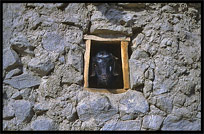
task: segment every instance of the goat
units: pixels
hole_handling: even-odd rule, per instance
[[[102,88],[111,88],[113,85],[113,83],[119,75],[119,67],[117,63],[118,58],[111,53],[108,52],[103,50],[104,51],[99,51],[92,59],[91,61],[92,65],[91,64],[92,69],[90,77],[96,77],[97,87]]]

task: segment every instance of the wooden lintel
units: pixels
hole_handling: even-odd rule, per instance
[[[88,87],[89,86],[88,81],[89,69],[90,55],[91,44],[91,40],[86,40],[86,49],[84,57],[85,64],[84,65],[84,87]]]
[[[121,41],[121,55],[122,59],[121,57],[122,61],[122,67],[123,75],[124,89],[129,89],[130,88],[129,81],[129,70],[128,72],[129,68],[128,55],[128,42],[124,41]]]
[[[104,38],[93,35],[84,35],[84,39],[86,40],[90,40],[101,41],[130,41],[130,37],[126,37],[114,38]]]

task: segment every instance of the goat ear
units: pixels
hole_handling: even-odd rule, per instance
[[[94,77],[96,75],[95,72],[95,61],[96,63],[95,58],[93,58],[92,61],[91,68],[91,72],[90,77]]]
[[[120,68],[116,65],[118,65],[118,58],[114,56],[114,60],[113,69],[113,74],[114,76],[118,76],[119,75],[118,68]]]

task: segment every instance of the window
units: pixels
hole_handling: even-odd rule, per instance
[[[130,38],[103,38],[92,35],[85,35],[84,38],[86,41],[86,49],[84,57],[85,62],[84,67],[84,89],[90,91],[95,92],[114,93],[121,93],[127,91],[128,88],[129,90],[129,74],[128,55],[128,43],[130,40]],[[103,50],[114,55],[114,57],[117,57],[117,65],[120,66],[116,68],[118,69],[120,75],[117,78],[114,82],[113,82],[111,87],[99,87],[97,84],[97,80],[96,78],[91,76],[92,70],[93,72],[92,65],[92,59],[100,50]]]

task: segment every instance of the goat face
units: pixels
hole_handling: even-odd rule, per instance
[[[114,81],[114,77],[119,75],[116,68],[116,61],[119,59],[113,55],[112,54],[105,51],[99,51],[92,59],[92,68],[91,77],[93,77],[95,76],[97,80],[97,86],[100,87],[111,87],[112,82]]]

